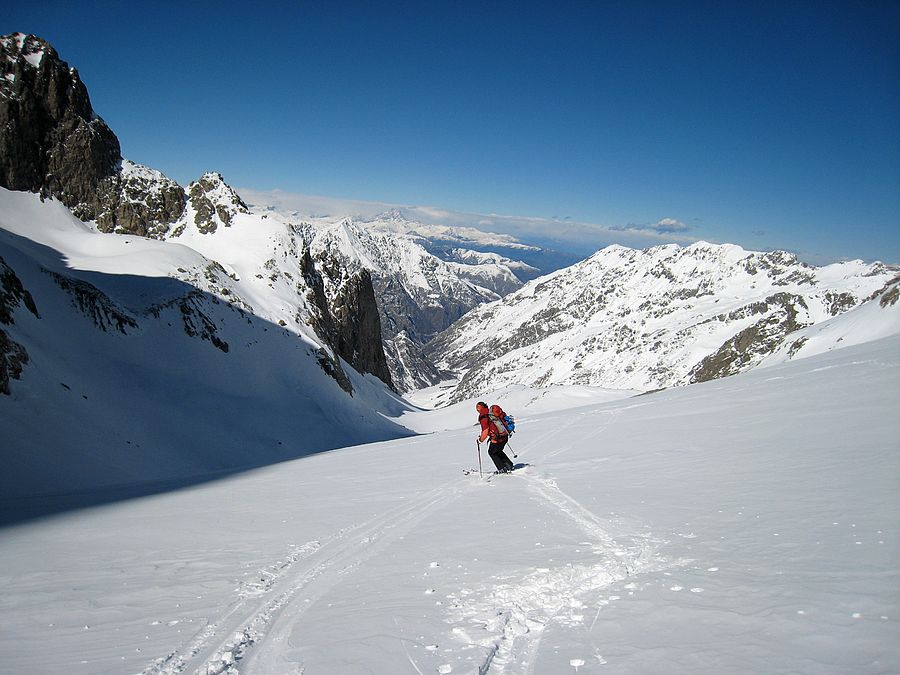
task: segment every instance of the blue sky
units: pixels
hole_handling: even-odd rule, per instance
[[[86,81],[95,108],[119,136],[125,157],[158,168],[184,184],[208,170],[219,170],[231,184],[248,188],[443,208],[470,213],[541,217],[564,233],[566,222],[598,225],[598,246],[621,232],[732,242],[754,249],[786,248],[813,262],[855,257],[900,262],[900,19],[900,2],[699,2],[423,3],[327,2],[219,3],[45,2],[13,4],[4,9],[0,32],[31,32],[49,40]]]

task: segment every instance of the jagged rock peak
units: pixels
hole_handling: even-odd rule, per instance
[[[105,122],[94,114],[87,91],[75,68],[70,68],[47,42],[34,36],[17,33],[0,37],[0,186],[13,190],[37,192],[55,196],[68,206],[92,217],[97,210],[97,188],[102,180],[116,174],[121,158],[119,142]]]
[[[249,214],[249,209],[232,187],[227,184],[221,174],[217,172],[208,172],[189,185],[188,190],[191,206],[194,212],[193,220],[199,231],[204,234],[215,232],[219,225],[230,227],[232,223],[234,215],[238,213]]]
[[[100,231],[127,233],[153,237],[162,237],[184,210],[186,199],[183,189],[161,173],[122,159],[119,141],[103,120],[94,113],[87,91],[75,68],[71,68],[46,41],[31,35],[15,34],[0,37],[0,182],[0,186],[13,190],[36,192],[56,197],[84,221],[95,220]]]
[[[160,171],[123,159],[116,174],[106,179],[98,186],[97,201],[97,210],[94,216],[99,230],[161,239],[168,231],[171,225],[184,211],[186,198],[183,188]],[[75,214],[90,220],[90,213],[80,213],[77,209]]]
[[[29,66],[33,68],[39,67],[46,52],[50,57],[58,59],[58,55],[49,43],[36,36],[17,32],[9,35],[0,36],[0,53],[8,64],[12,64],[21,59]]]

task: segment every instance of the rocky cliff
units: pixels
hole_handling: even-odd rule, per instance
[[[0,37],[0,185],[13,190],[37,192],[55,196],[72,209],[92,217],[98,210],[98,187],[102,181],[115,176],[121,159],[119,141],[105,122],[94,114],[87,91],[75,68],[70,68],[47,42],[34,36],[18,33]]]
[[[22,283],[11,267],[0,257],[0,323],[8,327],[14,323],[13,313],[16,308],[23,306],[35,316],[39,316],[36,306],[30,292],[23,287]],[[21,377],[23,367],[29,363],[29,356],[24,346],[13,340],[5,330],[0,327],[0,394],[10,395],[10,379],[17,379]]]
[[[17,33],[0,37],[0,186],[13,190],[34,192],[58,198],[82,220],[96,220],[100,229],[149,236],[160,236],[184,211],[186,197],[183,189],[160,173],[123,161],[117,137],[104,121],[94,113],[87,90],[76,69],[69,66],[47,42],[35,36]]]

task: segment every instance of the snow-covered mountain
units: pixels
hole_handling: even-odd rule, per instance
[[[218,174],[208,174],[188,188],[191,197],[183,214],[164,236],[165,240],[183,243],[216,260],[243,267],[248,274],[265,277],[273,291],[280,278],[289,288],[299,272],[297,262],[305,250],[323,278],[323,292],[330,305],[340,304],[346,276],[364,273],[370,278],[379,315],[388,374],[383,378],[401,392],[437,383],[441,375],[422,354],[422,345],[475,306],[495,300],[523,284],[512,271],[531,267],[496,254],[481,253],[460,248],[455,249],[455,260],[438,257],[426,249],[427,242],[418,231],[420,225],[391,215],[362,222],[347,218],[300,218],[265,207],[247,207]],[[198,193],[204,201],[198,205]],[[218,214],[227,214],[227,222]]]
[[[497,299],[523,285],[511,269],[521,265],[497,255],[488,255],[457,248],[457,260],[444,260],[428,252],[413,223],[407,223],[391,218],[358,223],[348,219],[335,223],[319,223],[308,228],[308,243],[314,259],[325,269],[337,266],[351,270],[366,269],[371,275],[381,315],[386,350],[395,384],[401,392],[437,383],[437,373],[429,361],[420,354],[422,346],[474,307]]]
[[[898,270],[878,263],[848,262],[821,267],[806,265],[787,252],[752,253],[736,246],[699,243],[686,247],[671,245],[640,251],[618,246],[607,247],[585,261],[533,281],[499,301],[476,308],[427,346],[439,367],[464,374],[452,397],[457,400],[514,383],[530,385],[573,384],[645,390],[703,381],[740,372],[754,366],[781,347],[792,332],[814,325],[854,308],[875,295],[886,292],[894,301],[874,300],[864,316],[885,326],[878,334],[900,333],[900,316],[890,284],[897,279]],[[795,351],[801,347],[791,338]]]

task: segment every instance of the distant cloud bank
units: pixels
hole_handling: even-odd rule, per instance
[[[292,212],[301,217],[349,217],[365,220],[388,213],[394,213],[406,219],[432,225],[463,227],[512,236],[522,243],[539,245],[586,256],[610,244],[619,244],[634,248],[644,248],[661,244],[674,243],[685,245],[695,242],[698,238],[685,235],[691,228],[679,220],[667,217],[651,224],[614,227],[576,221],[569,219],[470,213],[429,206],[418,206],[305,195],[276,190],[266,191],[239,188],[238,192],[246,202],[258,207],[270,206],[286,212]]]

